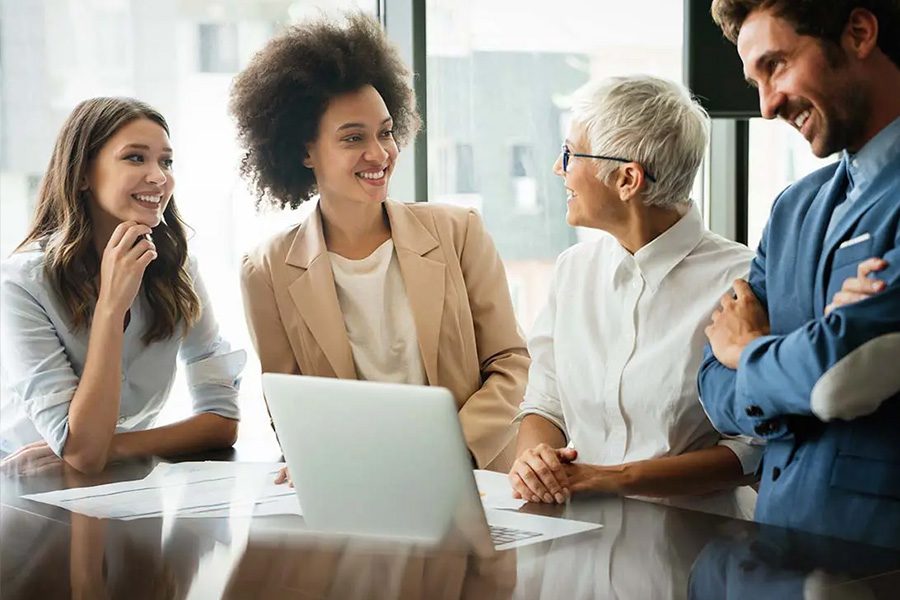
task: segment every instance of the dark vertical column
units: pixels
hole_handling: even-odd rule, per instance
[[[414,84],[417,105],[422,121],[422,127],[417,137],[414,160],[415,166],[415,197],[417,201],[428,201],[428,161],[427,118],[427,71],[426,22],[426,0],[411,0],[412,8],[412,36]]]
[[[735,136],[735,180],[734,184],[735,198],[735,241],[746,245],[748,241],[749,186],[749,119],[738,119],[734,122],[736,127]]]

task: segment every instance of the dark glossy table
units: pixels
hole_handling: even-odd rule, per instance
[[[620,598],[627,599],[714,598],[900,598],[900,553],[636,500],[608,497],[581,497],[564,506],[526,506],[522,510],[604,524],[603,529],[497,554],[487,559],[452,551],[310,536],[257,536],[252,519],[145,519],[134,521],[98,520],[20,498],[23,494],[144,477],[156,463],[150,460],[113,466],[94,478],[71,472],[56,472],[28,478],[2,478],[0,525],[0,598],[21,598],[359,598]],[[272,448],[242,449],[189,458],[222,460],[274,461],[280,458]]]

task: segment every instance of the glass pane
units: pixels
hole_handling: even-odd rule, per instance
[[[505,262],[512,296],[520,323],[527,331],[544,303],[556,256],[570,245],[597,233],[572,229],[565,223],[566,199],[562,181],[551,172],[567,127],[569,98],[587,79],[640,72],[681,80],[682,3],[669,0],[637,0],[626,4],[576,0],[561,4],[539,0],[427,0],[427,25],[428,181],[430,201],[473,207],[480,210]]]
[[[749,159],[748,221],[748,246],[755,250],[758,244],[775,199],[787,186],[815,170],[837,159],[837,155],[822,159],[815,157],[807,141],[787,123],[780,121],[771,121],[758,118],[750,120]]]
[[[300,220],[303,214],[275,213],[256,215],[253,198],[238,173],[240,154],[227,108],[231,78],[273,34],[296,21],[354,7],[375,14],[378,0],[268,0],[264,2],[223,2],[216,0],[31,0],[0,2],[0,72],[3,78],[0,93],[0,251],[6,257],[24,237],[33,210],[36,192],[61,124],[77,102],[93,96],[120,95],[138,97],[160,110],[169,122],[175,154],[176,196],[182,214],[195,231],[189,245],[198,262],[221,329],[235,347],[247,349],[251,357],[244,374],[242,441],[248,431],[268,431],[266,411],[261,399],[258,367],[246,328],[239,286],[238,269],[241,255],[258,242]],[[190,408],[182,381],[173,387],[179,401],[167,403],[162,420],[184,417]]]

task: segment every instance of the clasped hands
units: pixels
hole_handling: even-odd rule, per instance
[[[530,502],[563,504],[576,492],[591,490],[597,492],[618,493],[617,483],[622,470],[621,466],[604,466],[576,463],[578,452],[573,447],[554,448],[544,442],[537,446],[523,451],[513,464],[508,476],[513,489],[513,496]]]

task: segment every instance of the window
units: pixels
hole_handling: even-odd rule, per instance
[[[374,14],[377,0],[270,0],[258,3],[201,1],[157,3],[115,0],[3,2],[3,35],[0,39],[2,86],[0,96],[0,252],[6,257],[24,236],[31,219],[35,196],[60,126],[74,106],[85,98],[103,95],[123,95],[141,98],[162,112],[171,126],[177,178],[176,197],[180,210],[195,232],[189,243],[192,254],[196,256],[222,332],[236,348],[246,348],[250,357],[242,383],[242,443],[258,434],[271,437],[266,409],[262,405],[259,371],[247,330],[237,282],[241,255],[263,239],[302,219],[311,206],[295,212],[256,214],[253,199],[238,172],[240,156],[227,106],[231,78],[274,33],[296,21],[320,15],[322,11],[357,7]],[[183,382],[178,381],[160,421],[182,418],[190,409]]]
[[[532,149],[530,145],[524,144],[514,144],[511,149],[511,163],[510,176],[513,189],[513,196],[515,211],[519,214],[537,214],[540,209],[538,204],[536,170],[531,157]]]
[[[815,170],[837,159],[837,155],[820,160],[813,154],[807,141],[789,125],[780,121],[769,121],[760,118],[750,120],[749,188],[748,193],[748,246],[755,250],[758,245],[774,201],[781,192],[789,185]]]
[[[669,0],[638,0],[625,4],[602,3],[595,0],[572,0],[561,10],[558,4],[541,0],[493,0],[485,3],[468,0],[426,0],[428,179],[432,202],[459,200],[444,196],[444,155],[456,140],[465,140],[478,164],[471,167],[477,187],[483,217],[504,261],[519,320],[526,332],[544,303],[555,259],[566,248],[593,232],[578,232],[566,224],[566,197],[560,179],[551,172],[564,136],[570,95],[591,78],[638,71],[681,80],[682,3]],[[456,181],[464,181],[458,171],[467,167],[464,160],[456,160]]]
[[[475,176],[475,166],[472,145],[467,143],[459,143],[455,145],[455,153],[456,157],[455,166],[455,178],[456,182],[455,189],[457,193],[476,193]]]
[[[198,27],[199,68],[200,72],[215,73],[234,73],[238,71],[237,25],[233,23],[217,24],[200,23]]]

